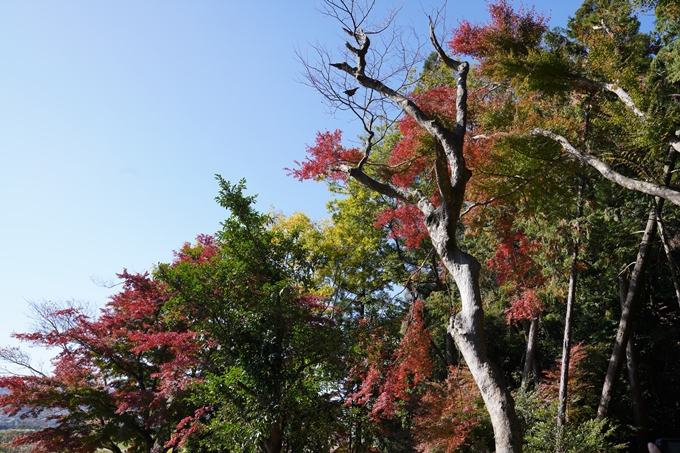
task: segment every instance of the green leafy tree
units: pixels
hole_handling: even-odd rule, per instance
[[[299,243],[300,231],[286,232],[272,227],[273,217],[253,210],[254,197],[244,195],[244,183],[232,185],[218,177],[221,188],[217,201],[231,213],[216,238],[202,235],[195,245],[186,244],[178,253],[173,263],[158,265],[156,277],[167,285],[171,295],[168,306],[176,320],[189,320],[204,352],[204,368],[193,382],[194,396],[191,400],[201,408],[182,422],[172,444],[194,451],[233,451],[275,453],[286,451],[329,451],[334,444],[340,403],[337,399],[343,349],[342,335],[333,319],[333,311],[321,297],[313,295],[307,288],[313,273],[306,250]]]

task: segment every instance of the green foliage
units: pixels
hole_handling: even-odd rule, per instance
[[[205,238],[193,246],[188,244],[178,253],[174,263],[158,265],[157,278],[169,286],[171,297],[168,305],[177,319],[191,320],[192,328],[201,334],[206,359],[204,368],[194,383],[192,401],[204,407],[185,423],[175,441],[191,449],[241,451],[245,452],[276,451],[281,448],[294,450],[329,451],[337,425],[338,411],[335,386],[341,376],[342,335],[332,318],[333,311],[321,298],[310,294],[306,289],[313,273],[308,261],[308,254],[299,241],[301,230],[288,231],[272,228],[273,218],[253,210],[254,197],[244,195],[244,181],[234,186],[218,177],[221,189],[218,201],[230,214],[214,242]]]
[[[558,435],[556,422],[557,414],[557,408],[556,403],[546,405],[536,393],[520,391],[515,394],[516,409],[522,425],[524,434],[524,452],[529,453],[542,453],[550,451],[556,451],[560,453],[615,453],[621,449],[610,441],[617,428],[606,420],[601,421],[587,420],[581,423],[569,423],[564,427],[558,444]]]

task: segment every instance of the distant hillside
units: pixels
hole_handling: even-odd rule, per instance
[[[45,417],[37,418],[23,418],[19,415],[12,417],[6,415],[0,411],[0,430],[15,429],[27,429],[31,430],[40,429],[49,426],[45,419],[48,414],[45,414]],[[0,394],[8,393],[6,389],[0,387]]]

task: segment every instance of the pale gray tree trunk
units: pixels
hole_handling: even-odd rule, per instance
[[[535,384],[538,378],[537,373],[536,356],[538,325],[538,315],[528,322],[529,326],[528,334],[526,337],[527,344],[524,364],[521,383],[521,387],[526,390],[532,377]]]
[[[580,232],[579,223],[579,219],[582,214],[582,201],[583,179],[579,182],[575,225],[576,235],[573,245],[571,260],[564,331],[558,401],[557,424],[557,452],[561,452],[561,441],[566,418],[566,413],[568,397],[568,391],[569,369],[571,350],[573,309],[576,295],[577,266],[579,246],[580,242],[579,237]]]

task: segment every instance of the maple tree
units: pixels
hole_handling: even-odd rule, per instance
[[[175,425],[192,410],[181,398],[186,392],[185,377],[197,363],[198,350],[185,323],[166,323],[163,309],[167,298],[160,284],[145,274],[132,274],[125,271],[118,276],[123,280],[123,290],[114,296],[94,320],[74,305],[34,304],[34,311],[40,327],[36,332],[14,335],[20,340],[60,351],[52,361],[53,370],[49,375],[30,367],[25,355],[15,349],[2,349],[2,359],[24,366],[31,374],[0,377],[0,386],[9,392],[0,396],[0,405],[6,413],[23,417],[45,417],[50,426],[14,439],[12,445],[30,445],[35,452],[67,451],[78,452],[93,452],[100,448],[106,448],[114,452],[150,452],[163,451]]]
[[[386,23],[371,24],[360,2],[324,2],[321,9],[340,22],[349,39],[341,62],[318,48],[322,66],[307,65],[309,81],[336,108],[355,113],[363,128],[362,145],[345,146],[341,130],[319,132],[305,159],[289,172],[299,179],[323,180],[337,197],[328,207],[333,219],[314,221],[303,214],[258,213],[244,186],[220,181],[219,203],[230,211],[221,231],[181,246],[172,262],[158,265],[150,276],[123,273],[124,288],[96,318],[73,306],[36,305],[43,326],[22,340],[61,347],[54,373],[2,377],[0,383],[11,391],[0,399],[8,413],[51,418],[51,427],[17,439],[16,443],[46,450],[90,451],[102,446],[114,451],[332,451],[354,453],[373,451],[467,452],[494,448],[498,451],[613,451],[613,443],[649,441],[647,432],[665,436],[677,431],[677,380],[678,322],[678,210],[672,205],[662,210],[664,199],[677,204],[677,188],[671,179],[678,146],[677,6],[666,0],[586,0],[564,29],[549,30],[544,16],[529,8],[513,9],[506,0],[490,4],[488,23],[459,22],[444,50],[430,25],[433,53],[424,61],[400,47],[380,48],[384,43],[406,43],[391,16]],[[656,9],[657,36],[641,33],[631,3]],[[627,363],[630,393],[613,398],[620,364]],[[617,336],[606,379],[611,390],[599,392],[611,342]],[[20,351],[6,349],[4,359],[30,366]],[[450,55],[474,57],[474,65],[452,59]],[[598,400],[603,400],[600,421],[595,419]]]

